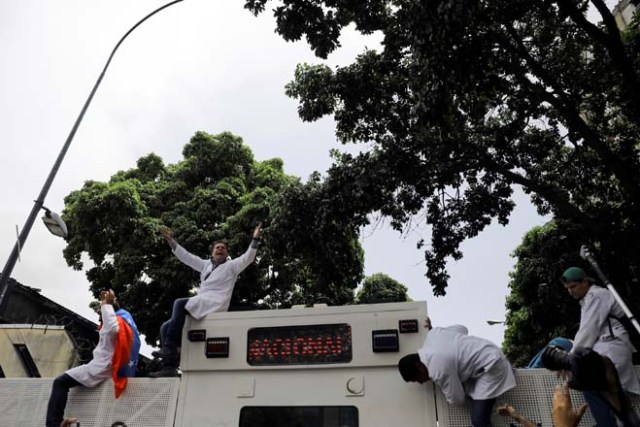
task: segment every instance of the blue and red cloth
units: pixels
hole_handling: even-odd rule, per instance
[[[141,343],[137,327],[133,318],[129,312],[123,309],[120,309],[115,312],[119,328],[112,360],[112,377],[114,382],[115,398],[117,399],[125,389],[128,381],[128,377],[135,377]]]

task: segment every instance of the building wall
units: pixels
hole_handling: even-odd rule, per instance
[[[631,1],[627,0],[621,0],[614,8],[612,11],[617,25],[620,31],[624,31],[630,24],[632,20],[637,8]]]
[[[93,322],[71,311],[40,294],[39,290],[21,284],[10,278],[8,290],[0,303],[0,325],[18,325],[30,327],[34,325],[48,325],[50,329],[64,327],[75,344],[76,351],[79,356],[79,364],[86,363],[92,359],[92,352],[99,340],[97,325]]]
[[[21,325],[17,326],[9,325],[0,325],[0,366],[6,378],[22,378],[31,376],[16,346],[21,344],[25,346],[34,362],[41,377],[53,377],[57,376],[77,363],[77,353],[74,348],[74,344],[68,333],[61,327],[48,327],[40,325]]]

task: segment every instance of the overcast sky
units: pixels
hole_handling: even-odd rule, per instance
[[[51,209],[61,213],[65,196],[88,180],[108,180],[116,171],[135,167],[136,159],[153,151],[169,163],[180,161],[183,146],[198,129],[211,133],[230,131],[244,138],[258,161],[278,156],[283,159],[286,173],[306,179],[315,169],[324,173],[330,164],[329,149],[337,147],[332,119],[303,124],[297,116],[297,102],[284,96],[284,85],[291,80],[297,62],[319,63],[305,42],[287,43],[274,33],[274,19],[268,14],[256,18],[243,8],[240,0],[185,0],[159,13],[134,31],[118,50],[79,129],[44,204]],[[115,43],[134,23],[165,2],[146,0],[1,0],[0,7],[0,127],[3,136],[0,163],[0,261],[3,266],[16,240],[16,225],[22,227],[69,132]],[[510,254],[530,227],[544,223],[521,192],[517,198],[518,205],[507,227],[492,225],[480,236],[463,244],[464,259],[449,264],[450,282],[447,297],[434,298],[424,274],[423,252],[416,250],[416,242],[427,233],[424,229],[402,235],[382,228],[362,232],[366,275],[382,271],[406,285],[413,300],[426,300],[434,325],[466,324],[472,334],[502,343],[503,325],[488,326],[486,320],[503,320],[509,272],[515,261]],[[92,320],[97,320],[87,306],[91,298],[84,273],[68,268],[62,256],[64,241],[51,235],[37,219],[12,275],[19,282],[42,290],[42,294]],[[379,38],[364,39],[353,33],[342,36],[343,47],[328,59],[329,66],[346,65],[366,47],[376,48]]]

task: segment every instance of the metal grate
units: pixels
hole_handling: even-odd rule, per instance
[[[516,377],[517,387],[497,399],[496,407],[503,404],[508,404],[514,407],[518,412],[544,427],[549,427],[553,425],[551,415],[553,394],[555,387],[559,382],[555,373],[544,369],[521,369],[516,371]],[[463,407],[455,407],[448,404],[440,390],[435,390],[439,427],[468,427],[471,423],[469,414],[471,407],[469,402]],[[510,423],[519,424],[510,418],[494,414],[492,418],[493,427],[509,427]],[[574,408],[579,407],[584,401],[581,393],[571,390],[571,397]],[[581,421],[580,426],[594,426],[595,422],[588,409]],[[631,399],[636,410],[640,410],[640,397],[633,395]],[[636,374],[640,376],[640,367],[635,366]]]
[[[65,416],[79,418],[82,427],[98,427],[109,426],[118,421],[122,421],[129,427],[173,427],[179,387],[179,379],[175,378],[154,379],[144,378],[131,378],[125,391],[119,399],[115,400],[112,381],[106,381],[96,388],[75,387],[70,392]],[[45,379],[3,379],[0,385],[0,426],[5,427],[43,427],[45,420],[47,407],[53,378]]]
[[[71,390],[65,416],[79,417],[82,427],[99,427],[110,426],[117,421],[122,421],[129,427],[171,427],[174,423],[180,380],[176,378],[153,379],[145,378],[130,378],[126,391],[118,400],[114,399],[112,381],[107,381],[95,388],[87,388],[77,387]],[[14,378],[0,380],[0,427],[43,427],[49,397],[53,379]],[[507,403],[513,406],[521,413],[544,427],[552,427],[551,414],[551,402],[554,389],[558,381],[554,373],[542,369],[516,370],[517,388],[500,397],[497,405]],[[470,423],[470,407],[454,407],[447,404],[442,394],[438,390],[434,393],[440,427],[468,427]],[[492,420],[494,427],[508,427],[512,420],[495,414]],[[581,393],[572,391],[572,399],[575,408],[584,402]],[[588,410],[580,425],[591,426],[595,423]],[[636,409],[640,409],[640,397],[634,396],[632,401]],[[636,367],[636,374],[640,375],[640,367]]]

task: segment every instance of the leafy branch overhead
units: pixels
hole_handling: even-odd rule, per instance
[[[213,240],[228,240],[231,256],[241,255],[250,243],[252,230],[259,221],[266,226],[257,262],[241,274],[232,297],[231,309],[261,308],[265,300],[279,306],[316,301],[319,296],[336,305],[353,301],[353,290],[362,278],[363,254],[357,239],[357,228],[347,219],[338,222],[326,220],[326,207],[317,175],[305,184],[283,172],[283,161],[276,158],[258,162],[241,138],[229,133],[213,135],[198,131],[183,149],[184,159],[175,164],[165,165],[160,157],[152,153],[139,159],[136,168],[118,172],[107,182],[87,181],[84,187],[66,196],[63,217],[72,230],[64,255],[69,265],[78,270],[83,269],[86,256],[90,261],[87,272],[93,294],[112,287],[121,301],[136,317],[138,325],[150,344],[156,344],[160,324],[168,318],[174,299],[192,294],[199,281],[196,273],[176,260],[159,233],[160,225],[171,226],[179,243],[195,254],[207,259]],[[299,202],[301,193],[315,198],[315,204]]]
[[[460,243],[478,234],[494,220],[506,225],[514,206],[512,191],[516,184],[529,194],[539,213],[577,224],[585,237],[605,249],[623,238],[635,254],[640,253],[640,149],[640,33],[636,24],[623,35],[603,0],[563,0],[535,2],[521,0],[472,2],[457,0],[393,1],[373,0],[323,1],[288,1],[273,3],[278,33],[286,40],[306,39],[318,57],[325,58],[340,46],[340,33],[349,25],[363,34],[377,33],[383,38],[380,50],[364,50],[352,64],[332,69],[324,65],[300,64],[285,91],[299,102],[299,117],[309,122],[328,115],[334,116],[340,141],[369,144],[361,155],[338,155],[323,184],[327,196],[350,202],[334,204],[334,217],[351,217],[360,225],[368,223],[367,214],[378,211],[390,217],[395,227],[402,230],[420,212],[432,231],[425,248],[427,275],[436,295],[444,295],[448,281],[446,261],[461,258]],[[244,6],[255,14],[266,12],[269,0],[248,0]],[[590,6],[602,23],[593,25],[585,16]]]

